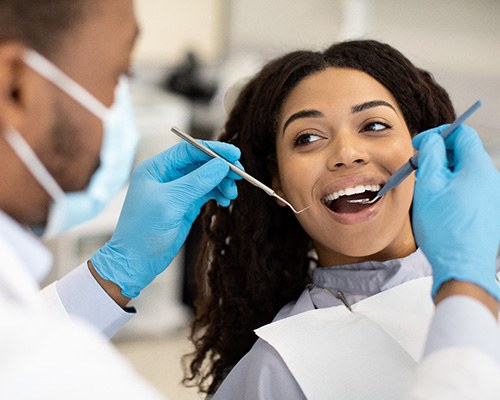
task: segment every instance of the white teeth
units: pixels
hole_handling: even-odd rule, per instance
[[[380,191],[381,185],[376,184],[372,185],[360,185],[353,187],[345,188],[331,194],[329,194],[324,197],[324,201],[329,203],[337,199],[342,196],[351,196],[351,195],[363,193],[367,191],[376,192]]]

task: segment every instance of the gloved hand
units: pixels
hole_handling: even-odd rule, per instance
[[[414,147],[419,150],[419,164],[416,174],[416,180],[413,204],[413,228],[417,242],[432,265],[434,281],[432,291],[433,299],[442,284],[451,279],[473,283],[483,288],[500,301],[500,287],[495,277],[496,259],[500,241],[500,175],[483,147],[478,135],[472,128],[465,126],[460,127],[444,141],[438,134],[447,126],[445,125],[417,135],[413,140]],[[453,153],[454,161],[453,171],[448,166],[446,148]]]
[[[212,159],[188,143],[181,143],[138,165],[132,175],[130,184],[116,229],[110,240],[91,257],[91,261],[98,274],[103,278],[111,281],[121,287],[122,294],[130,298],[138,296],[141,290],[169,265],[183,244],[195,219],[199,215],[201,207],[210,199],[215,199],[221,206],[228,206],[231,200],[237,197],[237,189],[234,180],[241,178],[230,170],[226,162],[219,159]],[[240,151],[235,146],[218,142],[205,142],[205,144],[223,157],[241,167],[239,163]]]

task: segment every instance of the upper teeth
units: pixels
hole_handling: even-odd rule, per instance
[[[359,185],[354,187],[346,188],[325,196],[324,199],[325,202],[331,202],[337,199],[342,196],[348,196],[363,193],[367,191],[378,192],[381,188],[381,186],[377,184],[373,185]]]

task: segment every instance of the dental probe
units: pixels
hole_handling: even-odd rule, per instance
[[[371,204],[378,200],[390,190],[396,187],[414,171],[418,168],[418,150],[405,164],[392,174],[387,182],[372,200],[366,198],[362,199],[346,200],[350,203],[367,204]],[[450,125],[441,132],[441,138],[445,139],[460,125],[474,113],[482,104],[480,100],[475,102],[472,106],[461,115]]]
[[[309,206],[300,210],[296,210],[290,203],[275,193],[275,191],[244,171],[225,159],[202,143],[196,140],[186,133],[181,131],[177,127],[172,127],[171,131],[179,137],[184,140],[196,147],[208,155],[215,158],[219,158],[225,161],[228,165],[231,170],[253,185],[263,190],[267,194],[278,199],[290,207],[295,214],[301,213],[309,208]]]

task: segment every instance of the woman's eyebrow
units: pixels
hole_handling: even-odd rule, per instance
[[[283,134],[289,124],[290,125],[293,122],[298,119],[305,118],[322,118],[326,116],[321,112],[317,110],[312,109],[310,110],[302,110],[291,115],[287,120],[284,125],[283,130]]]
[[[395,112],[396,112],[395,108],[389,103],[383,100],[372,100],[374,101],[370,101],[356,105],[352,106],[351,111],[353,114],[356,113],[372,108],[380,106],[385,106],[390,108]]]

